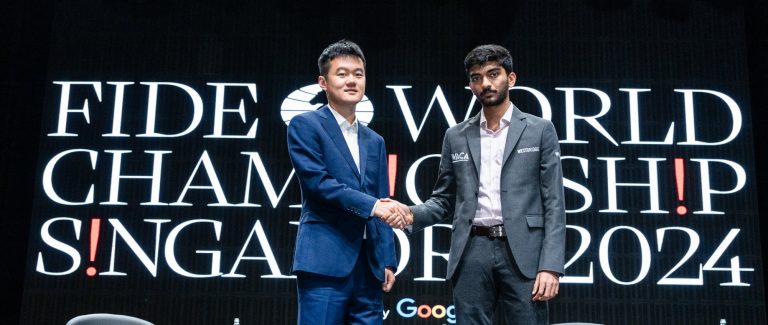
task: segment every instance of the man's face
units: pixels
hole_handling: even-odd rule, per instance
[[[355,105],[361,101],[364,96],[366,81],[364,64],[360,58],[355,56],[337,56],[330,61],[330,67],[326,76],[319,76],[318,81],[319,85],[326,93],[330,104],[342,106],[347,105]]]
[[[502,103],[507,99],[509,88],[514,85],[517,76],[512,72],[506,72],[504,68],[496,61],[488,61],[488,62],[470,67],[469,72],[469,86],[473,93],[478,99],[484,107],[492,106],[496,106]]]

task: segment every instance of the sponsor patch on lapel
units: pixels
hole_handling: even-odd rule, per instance
[[[536,147],[531,147],[518,149],[517,152],[519,154],[524,153],[537,152],[539,151],[539,147],[538,146]]]
[[[459,162],[468,161],[469,159],[469,157],[467,153],[463,152],[458,152],[460,153],[453,153],[451,154],[452,162]]]

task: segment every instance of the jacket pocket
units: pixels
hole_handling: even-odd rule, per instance
[[[527,223],[530,229],[531,228],[540,228],[544,227],[544,219],[542,215],[527,215],[526,218]]]

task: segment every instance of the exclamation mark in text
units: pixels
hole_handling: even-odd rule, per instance
[[[684,158],[675,158],[675,175],[676,181],[677,197],[680,204],[676,209],[677,214],[681,216],[687,214],[687,209],[682,203],[684,200],[684,179],[685,181],[684,173]]]
[[[390,197],[393,197],[395,192],[396,177],[397,171],[397,154],[388,154],[388,166],[389,188],[389,193]]]
[[[90,245],[90,250],[89,261],[94,263],[98,244],[100,224],[100,218],[91,218]],[[91,277],[95,276],[97,272],[96,268],[90,265],[86,270],[86,274]]]

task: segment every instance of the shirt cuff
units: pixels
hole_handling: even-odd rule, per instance
[[[370,213],[369,216],[372,217],[375,215],[376,208],[377,206],[380,202],[380,200],[377,200],[374,205],[373,208]]]

